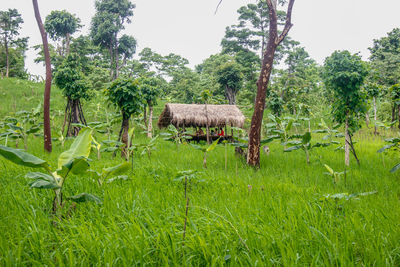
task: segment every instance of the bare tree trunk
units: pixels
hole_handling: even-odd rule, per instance
[[[51,83],[52,79],[51,66],[49,50],[48,46],[47,35],[44,29],[39,10],[37,0],[32,0],[36,19],[41,34],[43,45],[43,49],[45,57],[46,71],[46,78],[44,96],[44,107],[43,105],[44,110],[43,114],[44,118],[44,149],[49,152],[53,151],[52,150],[51,132],[50,123],[50,103]]]
[[[392,118],[391,122],[395,122],[396,120],[396,104],[393,104],[392,111]],[[393,128],[393,124],[391,127]]]
[[[7,35],[5,35],[4,43],[6,56],[6,76],[8,79],[9,75],[9,55],[8,44]]]
[[[350,138],[348,130],[348,113],[347,111],[345,122],[345,165],[348,166],[349,166],[349,159],[350,153],[349,155],[350,149],[349,151],[350,145]]]
[[[153,111],[153,107],[150,103],[148,106],[149,106],[149,116],[148,127],[147,136],[150,138],[152,138],[152,129],[153,131],[152,122]]]
[[[369,124],[370,120],[369,116],[369,112],[368,111],[365,113],[366,119],[366,124],[367,128],[369,128]]]
[[[147,126],[148,128],[147,117],[147,106],[145,105],[143,112],[143,120],[146,128]]]
[[[266,99],[266,94],[274,59],[275,52],[277,47],[284,39],[292,26],[291,19],[292,10],[295,0],[290,0],[287,13],[285,26],[280,36],[278,36],[277,23],[277,16],[276,1],[267,0],[267,4],[269,9],[269,16],[270,20],[269,25],[269,36],[266,50],[264,54],[261,72],[257,84],[257,93],[254,111],[252,118],[249,136],[248,152],[247,157],[247,163],[252,166],[259,167],[260,163],[260,151],[261,129],[263,115]]]
[[[117,33],[115,33],[115,49],[114,47],[115,54],[114,58],[115,62],[115,78],[116,80],[119,76],[119,59],[118,48],[118,44]]]
[[[228,101],[229,105],[234,105],[236,104],[235,93],[233,89],[228,87],[226,84],[225,89],[225,94]]]
[[[122,125],[121,129],[122,133],[122,141],[125,145],[126,146],[122,149],[121,154],[122,157],[126,158],[127,153],[126,148],[128,147],[129,133],[128,135],[129,129],[129,116],[123,113]]]
[[[70,51],[70,35],[68,32],[66,35],[66,55],[68,55]]]
[[[397,109],[398,107],[398,119],[399,123],[398,127],[400,130],[400,105],[398,105]]]
[[[110,57],[110,76],[112,80],[116,79],[114,77],[114,56],[113,45],[111,41],[109,48],[107,49],[109,49]]]
[[[65,111],[66,113],[66,117],[68,122],[67,127],[67,132],[66,136],[68,137],[73,136],[78,136],[79,132],[81,128],[79,126],[73,125],[71,124],[82,124],[86,125],[86,123],[80,101],[79,99],[75,99],[75,100],[68,98],[68,102],[67,107]],[[64,125],[63,128],[64,130]]]
[[[377,112],[376,101],[376,97],[373,97],[373,101],[374,115],[374,122],[375,120],[374,127],[374,133],[376,136],[377,132],[377,127],[376,123],[377,119]]]

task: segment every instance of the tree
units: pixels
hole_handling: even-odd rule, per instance
[[[2,41],[4,45],[5,50],[6,66],[6,77],[9,77],[10,62],[9,57],[9,49],[12,45],[23,42],[26,47],[27,38],[21,39],[15,39],[19,34],[19,29],[21,28],[20,24],[22,24],[23,20],[21,16],[16,9],[8,9],[8,11],[0,11],[0,34],[2,37]]]
[[[150,78],[142,78],[140,82],[140,89],[144,99],[146,102],[149,109],[149,116],[148,123],[147,136],[152,139],[152,130],[153,110],[153,106],[157,104],[157,98],[160,93],[160,86],[161,82],[158,78],[152,77],[148,77]],[[146,110],[146,106],[145,105],[144,110]],[[146,112],[143,113],[146,114]]]
[[[274,60],[275,52],[277,48],[285,38],[292,26],[291,19],[292,11],[295,0],[289,0],[285,25],[280,35],[278,35],[278,25],[277,0],[266,0],[269,11],[269,34],[266,49],[263,55],[262,68],[257,84],[257,94],[255,102],[254,112],[252,118],[249,136],[247,163],[252,166],[257,167],[260,165],[260,152],[261,128],[266,99],[266,94]]]
[[[52,78],[51,67],[51,63],[48,45],[47,36],[41,18],[38,6],[37,0],[32,0],[34,9],[35,17],[41,34],[45,59],[46,71],[46,76],[44,96],[44,102],[43,106],[44,112],[43,111],[44,124],[44,149],[49,152],[53,151],[52,150],[51,134],[50,121],[50,102],[51,84]]]
[[[119,42],[118,35],[120,31],[124,29],[124,24],[132,22],[130,19],[133,15],[133,10],[136,6],[128,0],[97,0],[95,3],[96,13],[94,17],[92,18],[90,34],[93,40],[94,44],[98,45],[105,49],[108,49],[110,60],[110,71],[112,79],[118,78],[119,70]]]
[[[377,124],[376,126],[377,118],[377,110],[376,99],[378,98],[380,91],[381,88],[380,87],[377,83],[370,81],[368,81],[364,86],[364,88],[366,92],[368,97],[372,98],[373,102],[374,121],[374,132],[375,136],[377,133]]]
[[[229,103],[229,105],[236,105],[236,94],[242,88],[243,75],[241,71],[240,65],[234,62],[229,62],[219,67],[217,71],[217,78],[218,82],[221,86],[221,87],[225,89],[225,96]]]
[[[355,130],[357,126],[357,116],[365,113],[364,97],[361,88],[368,73],[366,65],[357,54],[352,55],[347,51],[335,51],[331,56],[325,59],[323,74],[323,79],[325,84],[328,89],[333,91],[335,98],[332,113],[336,122],[345,124],[345,164],[349,166],[349,152],[351,146],[354,156],[356,156],[351,139],[351,135]]]
[[[125,145],[125,147],[129,147],[130,144],[128,144],[129,120],[132,115],[137,115],[142,111],[143,107],[143,98],[139,86],[138,80],[126,79],[121,78],[114,80],[106,91],[107,96],[109,101],[115,105],[120,109],[122,116],[122,123],[119,135],[118,141],[120,141],[122,136],[122,141]],[[127,154],[124,148],[121,155],[125,156]]]
[[[396,28],[389,32],[386,36],[379,39],[375,39],[373,46],[369,48],[371,54],[370,58],[372,67],[372,72],[374,72],[374,81],[378,83],[378,85],[388,88],[398,83],[400,79],[400,28]],[[392,122],[395,122],[396,109],[400,105],[396,104],[397,100],[392,95],[388,96],[392,99]]]
[[[28,76],[25,67],[25,48],[17,48],[19,47],[13,48],[9,47],[8,50],[8,58],[9,66],[10,64],[8,75],[9,73],[9,77],[17,77],[23,79],[27,79]],[[7,60],[6,57],[0,57],[0,77],[1,77],[5,76],[6,70],[6,64]],[[5,46],[0,44],[0,55],[5,55]]]
[[[67,136],[77,136],[81,127],[71,124],[82,124],[86,125],[86,122],[82,108],[81,99],[90,99],[89,89],[89,85],[82,71],[82,68],[79,57],[75,54],[68,54],[62,64],[57,69],[54,79],[55,83],[62,91],[63,95],[67,98],[67,103],[62,131],[63,133],[67,121]]]
[[[135,54],[136,50],[137,43],[136,39],[132,36],[131,36],[124,34],[119,40],[118,53],[123,56],[123,62],[121,67],[125,66],[126,64],[127,59],[129,59]]]
[[[62,46],[58,49],[61,56],[68,55],[70,50],[70,45],[71,35],[77,31],[83,25],[80,25],[80,19],[65,10],[60,11],[53,11],[46,17],[44,26],[46,31],[49,35],[52,40],[57,41],[62,39]]]

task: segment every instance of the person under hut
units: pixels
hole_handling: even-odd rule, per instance
[[[195,134],[197,136],[204,136],[204,131],[199,127]]]
[[[218,136],[222,136],[223,137],[224,136],[224,132],[222,128],[220,128],[220,132],[219,130]]]

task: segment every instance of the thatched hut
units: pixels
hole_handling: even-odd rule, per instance
[[[207,127],[207,117],[208,115],[208,127],[221,127],[232,126],[242,128],[245,121],[245,117],[236,105],[215,105],[207,104],[207,115],[206,114],[206,108],[204,104],[175,104],[167,103],[159,118],[158,124],[159,128],[164,128],[171,124],[178,128],[193,127]]]

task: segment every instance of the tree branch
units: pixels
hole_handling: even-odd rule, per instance
[[[218,9],[221,4],[223,0],[220,0],[216,8],[214,15],[217,13]]]
[[[288,3],[288,8],[286,17],[286,21],[285,26],[282,33],[281,34],[277,40],[276,44],[279,45],[284,39],[293,25],[291,22],[292,11],[294,3],[295,0],[290,0],[289,5]]]

